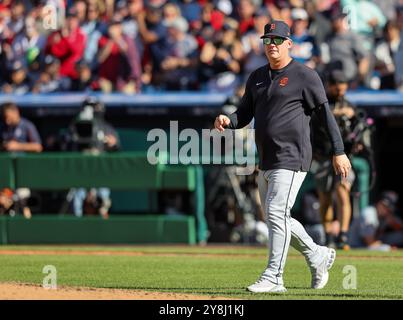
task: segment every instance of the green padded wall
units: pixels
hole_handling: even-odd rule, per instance
[[[7,221],[0,222],[0,228],[2,223],[6,222],[6,228],[1,228],[0,235],[6,230],[6,243],[11,244],[126,244],[149,243],[179,243],[192,244],[196,243],[195,218],[190,216],[166,216],[162,215],[144,216],[115,216],[105,220],[99,217],[84,217],[78,218],[70,216],[43,216],[35,216],[29,220],[20,217],[6,218]]]
[[[0,152],[0,188],[4,188],[6,187],[14,189],[15,187],[14,175],[13,164],[13,160],[11,155],[6,153],[2,154]]]

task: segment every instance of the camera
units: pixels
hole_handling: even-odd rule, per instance
[[[81,110],[77,117],[73,121],[70,127],[71,135],[72,149],[78,151],[97,151],[101,152],[104,151],[105,137],[106,135],[104,131],[104,112],[105,110],[103,104],[94,98],[87,98],[84,102]]]
[[[346,151],[349,154],[354,153],[354,148],[357,144],[361,144],[365,149],[371,149],[371,136],[373,128],[373,120],[367,117],[366,112],[363,109],[357,110],[356,115],[350,119],[346,116],[338,117],[337,121],[341,132]]]

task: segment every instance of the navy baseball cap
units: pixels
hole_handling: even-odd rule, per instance
[[[343,19],[348,16],[347,15],[346,13],[340,10],[335,10],[331,12],[330,19],[332,22],[336,21],[340,19]]]
[[[336,69],[331,71],[328,77],[329,83],[333,84],[342,83],[348,83],[348,80],[343,71],[338,69]]]
[[[264,35],[260,37],[261,39],[271,37],[276,37],[289,38],[290,36],[290,29],[288,25],[288,24],[283,21],[279,20],[275,20],[270,23],[266,24],[264,28]]]

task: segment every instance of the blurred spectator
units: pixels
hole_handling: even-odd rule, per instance
[[[200,55],[200,75],[202,81],[207,81],[207,90],[214,92],[225,92],[229,94],[234,94],[235,90],[239,85],[239,74],[241,70],[241,60],[243,56],[243,52],[242,45],[237,36],[237,31],[236,26],[232,26],[227,24],[223,28],[223,32],[217,32],[214,37],[214,40],[205,44]]]
[[[72,81],[70,90],[74,92],[83,92],[94,91],[99,90],[99,86],[94,77],[89,64],[85,61],[84,60],[80,60],[76,65],[76,69],[78,74],[78,78]]]
[[[402,1],[398,0],[372,0],[375,5],[379,7],[380,11],[384,14],[388,21],[389,20],[395,20],[396,18],[396,13],[395,9],[397,5]]]
[[[82,32],[86,35],[86,44],[84,52],[84,59],[90,66],[92,70],[96,70],[98,65],[96,57],[98,52],[98,43],[102,35],[102,33],[106,31],[106,27],[100,19],[100,10],[98,4],[88,5],[86,13],[86,19],[81,28]]]
[[[139,14],[143,14],[144,8],[144,4],[143,0],[119,0],[116,5],[117,9],[116,10],[115,16],[122,18],[122,23],[123,33],[130,38],[135,40],[141,58],[143,56],[144,46],[140,35],[138,23],[137,18]]]
[[[254,18],[254,29],[247,32],[241,39],[244,56],[243,75],[246,80],[253,71],[259,67],[265,65],[267,62],[267,58],[265,57],[263,43],[260,38],[264,31],[264,27],[270,20],[267,10],[262,8],[255,13]]]
[[[309,18],[307,12],[302,8],[294,8],[291,12],[293,23],[291,31],[291,38],[293,42],[293,45],[290,51],[291,57],[299,62],[304,64],[313,69],[315,69],[317,65],[320,61],[320,56],[319,49],[315,42],[314,38],[308,33]]]
[[[10,80],[2,86],[2,93],[17,94],[21,95],[29,93],[31,89],[32,85],[26,69],[21,61],[15,61],[12,65],[9,70],[10,74]]]
[[[147,49],[146,48],[145,58],[147,66],[144,70],[147,83],[151,79],[153,85],[159,86],[161,84],[158,76],[161,69],[161,62],[167,57],[169,50],[169,46],[167,40],[167,30],[162,21],[162,8],[148,4],[145,11],[140,12],[137,16],[137,21],[141,37]]]
[[[254,18],[253,20],[254,15],[257,10],[257,6],[255,6],[255,3],[251,0],[240,0],[237,8],[237,12],[239,17],[239,31],[240,35],[244,34],[248,31],[253,30],[254,26]]]
[[[222,20],[222,24],[225,24],[226,20],[230,18],[233,12],[233,8],[232,4],[230,0],[217,0],[215,6],[217,14],[221,14],[223,16]]]
[[[11,49],[8,58],[9,61],[22,61],[24,64],[24,66],[28,66],[30,57],[28,56],[29,52],[36,52],[39,59],[43,52],[46,42],[46,38],[38,32],[36,21],[32,16],[28,16],[25,20],[25,24],[23,29],[14,39],[11,44]]]
[[[133,94],[141,91],[141,67],[139,53],[134,40],[123,34],[122,24],[120,20],[114,20],[109,24],[107,36],[103,36],[99,41],[99,47],[100,49],[98,57],[99,67],[99,85],[103,92],[109,92],[116,91]]]
[[[38,79],[35,83],[32,89],[33,93],[48,93],[62,91],[69,91],[71,84],[71,79],[60,75],[60,61],[54,57],[50,55],[45,57],[43,65],[44,65],[44,68],[40,75]]]
[[[87,0],[88,6],[89,7],[97,7],[99,12],[99,14],[101,21],[105,22],[109,20],[113,13],[110,8],[110,4],[108,7],[107,5],[105,1],[106,0]]]
[[[356,33],[362,37],[362,44],[367,51],[373,50],[374,46],[374,40],[376,36],[381,34],[381,31],[387,21],[384,15],[378,6],[371,0],[339,0],[344,13],[348,14],[349,24],[351,31]]]
[[[316,0],[311,2],[307,2],[307,11],[309,16],[311,20],[309,27],[309,33],[314,37],[316,44],[320,47],[330,36],[332,32],[332,28],[331,17],[333,11],[337,9],[337,2],[330,0]]]
[[[349,83],[355,87],[359,84],[364,82],[369,70],[369,52],[363,45],[361,37],[349,30],[346,20],[346,14],[336,12],[332,17],[332,24],[334,33],[327,41],[327,48],[326,53],[322,55],[322,59],[329,62],[328,67],[329,70],[337,69],[342,70]],[[330,56],[326,56],[327,53]]]
[[[351,247],[366,247],[373,250],[390,250],[392,246],[403,247],[403,224],[401,219],[396,215],[397,211],[398,200],[399,198],[397,193],[392,191],[386,191],[381,194],[379,199],[374,206],[370,206],[363,209],[359,218],[354,220],[351,227]]]
[[[80,26],[81,26],[86,22],[87,18],[87,2],[83,0],[75,0],[71,8],[69,8],[69,10],[74,11],[76,14]]]
[[[295,6],[291,4],[289,0],[265,0],[265,4],[267,7],[271,15],[271,19],[274,20],[282,20],[286,22],[290,27],[292,23],[291,18],[291,6]]]
[[[19,109],[14,103],[8,102],[1,105],[2,122],[0,123],[1,145],[2,150],[8,152],[41,152],[43,149],[40,137],[36,128],[33,123],[26,119],[21,117]],[[27,204],[27,202],[30,196],[30,190],[26,188],[20,188],[15,191],[18,201],[21,205],[24,216],[27,218],[31,218],[31,212]]]
[[[6,214],[8,214],[12,216],[15,215],[15,203],[13,198],[14,194],[14,193],[11,189],[7,188],[2,188],[4,189],[0,189],[0,216]]]
[[[28,201],[30,197],[30,190],[26,188],[19,188],[14,191],[8,188],[0,189],[0,216],[7,214],[11,216],[15,216],[17,214],[22,213],[26,219],[30,219],[32,216],[31,210],[28,205]]]
[[[24,2],[20,0],[17,0],[12,2],[11,9],[11,14],[10,19],[8,23],[8,29],[9,29],[11,33],[10,37],[13,38],[23,31],[24,27],[25,13],[25,7]]]
[[[403,41],[400,41],[400,44],[397,52],[395,55],[395,63],[396,67],[395,78],[396,84],[398,89],[403,92]],[[403,4],[396,8],[396,18],[397,24],[400,30],[400,38],[403,39]]]
[[[221,29],[222,25],[218,26],[214,28],[212,24],[212,16],[214,9],[214,5],[210,3],[206,3],[202,9],[201,15],[201,19],[200,23],[195,25],[196,31],[198,34],[197,36],[200,48],[201,47],[203,47],[205,43],[212,40],[215,31],[217,31]]]
[[[201,19],[201,14],[202,8],[198,1],[196,0],[180,0],[178,4],[182,13],[182,16],[189,22],[191,30],[192,29],[198,26],[195,26],[200,23]]]
[[[106,21],[110,21],[113,19],[114,11],[114,7],[116,0],[88,0],[89,2],[89,4],[98,3],[99,5],[102,4],[103,6],[103,17]],[[90,2],[93,1],[93,3]]]
[[[161,65],[163,82],[167,90],[189,90],[196,89],[197,83],[196,65],[198,61],[198,47],[196,39],[191,35],[187,33],[188,29],[188,24],[184,18],[181,17],[167,23],[168,31],[168,41],[170,48],[168,54],[162,62]]]
[[[177,19],[182,17],[181,11],[178,5],[174,3],[167,3],[163,8],[163,22],[166,26],[170,25]]]
[[[400,31],[396,22],[390,21],[385,25],[384,32],[384,36],[382,41],[378,43],[375,49],[375,69],[380,75],[380,86],[376,89],[396,89],[395,78],[395,65],[394,58],[397,53],[401,41],[400,36]]]
[[[61,63],[60,71],[60,75],[69,77],[73,79],[77,78],[77,73],[75,69],[75,63],[80,60],[83,56],[86,43],[86,37],[81,30],[79,26],[79,22],[77,14],[74,12],[69,12],[65,26],[59,31],[54,32],[49,36],[45,51],[46,54],[50,54],[59,59]]]
[[[42,152],[42,147],[41,140],[37,130],[34,124],[25,118],[21,117],[19,109],[14,103],[8,102],[1,106],[2,121],[0,127],[2,146],[2,150],[10,152]]]

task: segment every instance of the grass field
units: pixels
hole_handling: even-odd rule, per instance
[[[12,282],[29,283],[41,285],[44,277],[42,270],[45,265],[54,265],[57,269],[57,285],[62,286],[69,286],[131,289],[164,292],[171,292],[202,295],[247,299],[403,299],[403,251],[395,251],[388,253],[352,250],[347,252],[338,251],[336,262],[331,270],[329,283],[324,290],[310,290],[310,273],[302,256],[293,250],[289,252],[284,278],[288,292],[284,294],[250,294],[244,289],[256,280],[266,265],[266,248],[261,247],[189,246],[137,246],[125,247],[109,246],[105,247],[91,246],[82,247],[78,246],[0,246],[0,282]],[[353,275],[342,271],[351,270],[351,266],[355,267],[357,278],[356,289],[344,289],[343,284]]]

